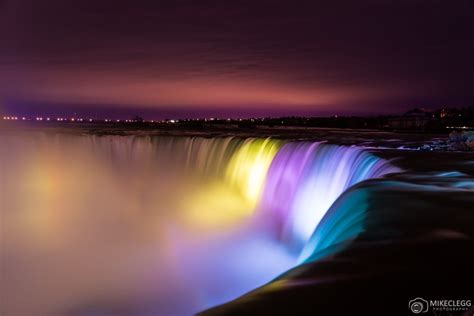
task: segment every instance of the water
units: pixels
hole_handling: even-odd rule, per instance
[[[346,189],[361,181],[399,171],[389,163],[359,148],[304,142],[285,142],[273,139],[237,138],[98,136],[61,133],[18,133],[0,136],[2,281],[0,285],[3,311],[7,314],[38,315],[187,315],[233,299],[272,280],[280,274],[339,242],[352,238],[364,228],[352,202],[349,214],[326,215],[327,210]],[[335,225],[341,233],[333,236],[334,229],[324,229]]]

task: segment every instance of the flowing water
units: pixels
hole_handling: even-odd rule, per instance
[[[186,315],[226,302],[267,283],[282,273],[306,261],[316,259],[315,254],[354,237],[363,229],[363,202],[357,212],[357,199],[350,200],[350,212],[327,214],[328,210],[341,194],[356,183],[400,171],[388,162],[358,147],[339,146],[315,142],[291,142],[272,139],[227,137],[221,138],[145,136],[102,136],[59,133],[20,132],[0,135],[1,279],[2,311],[8,315]]]

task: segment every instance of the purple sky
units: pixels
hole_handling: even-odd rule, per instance
[[[0,0],[0,112],[22,115],[84,113],[89,115],[108,113],[124,116],[137,114],[149,117],[177,115],[181,117],[209,115],[230,116],[266,116],[397,113],[413,107],[465,106],[474,104],[474,85],[473,2],[469,0],[446,1],[436,0],[303,1],[211,0],[126,1],[122,0]]]

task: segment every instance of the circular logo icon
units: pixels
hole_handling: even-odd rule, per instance
[[[416,314],[417,314],[421,313],[423,309],[423,305],[419,302],[414,302],[411,306],[411,311]]]

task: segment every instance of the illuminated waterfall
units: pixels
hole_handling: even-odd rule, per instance
[[[277,154],[269,170],[260,206],[261,210],[269,216],[276,215],[281,237],[300,249],[305,245],[330,206],[348,187],[366,179],[381,177],[385,174],[398,171],[386,161],[378,158],[357,147],[338,146],[319,143],[301,143],[286,143]]]
[[[271,139],[246,139],[238,150],[231,158],[226,172],[226,176],[231,184],[239,189],[241,193],[255,205],[260,197],[261,190],[271,163],[279,148],[279,142]]]
[[[142,313],[176,315],[189,314],[232,299],[268,282],[303,261],[316,259],[327,249],[349,238],[353,238],[363,229],[364,197],[354,196],[337,200],[347,189],[361,181],[398,171],[388,162],[357,147],[339,146],[316,142],[294,142],[271,139],[227,137],[104,136],[57,133],[20,132],[0,136],[0,155],[2,206],[0,213],[6,238],[1,240],[2,256],[10,275],[17,276],[16,261],[38,272],[16,287],[15,278],[3,282],[18,298],[29,291],[42,292],[36,285],[41,278],[53,280],[41,306],[26,301],[7,307],[14,314],[21,314],[23,307],[32,306],[37,314],[51,314],[50,307],[66,311],[70,302],[92,304],[87,298],[143,306],[143,302],[133,297],[139,292],[151,301],[157,297],[160,301]],[[81,264],[87,257],[87,265]]]

